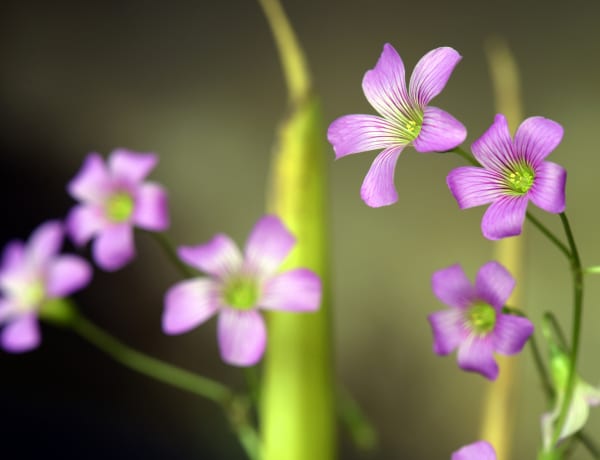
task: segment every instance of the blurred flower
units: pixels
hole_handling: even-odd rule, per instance
[[[0,269],[0,324],[5,324],[0,337],[0,343],[5,350],[16,353],[28,351],[38,346],[41,341],[38,320],[38,316],[47,301],[67,296],[87,285],[92,277],[91,266],[83,259],[74,255],[58,255],[64,238],[62,224],[57,221],[49,221],[39,227],[31,236],[26,245],[19,241],[10,242],[5,248]]]
[[[95,237],[93,245],[93,257],[97,264],[105,270],[111,271],[119,269],[132,260],[136,254],[133,239],[133,226],[152,231],[162,231],[168,228],[169,220],[166,191],[159,185],[149,182],[142,182],[159,161],[156,155],[148,153],[137,153],[122,149],[113,151],[106,165],[100,155],[95,153],[89,154],[77,175],[68,185],[69,194],[82,203],[72,209],[67,219],[67,230],[70,236],[77,245],[82,245]]]
[[[562,213],[565,208],[565,194],[566,172],[561,166],[544,160],[559,144],[563,135],[563,129],[557,122],[541,117],[533,117],[526,119],[519,127],[512,141],[506,119],[503,115],[497,114],[494,123],[472,146],[473,154],[483,167],[459,167],[450,172],[447,178],[448,187],[462,209],[491,203],[483,218],[481,227],[484,237],[495,240],[520,234],[529,200],[542,209],[552,213]]]
[[[498,367],[492,352],[510,355],[520,352],[529,337],[533,332],[533,324],[526,318],[502,313],[502,308],[514,289],[515,281],[505,268],[497,262],[488,262],[479,269],[474,287],[469,281],[460,265],[455,265],[436,272],[432,278],[432,287],[435,295],[451,309],[435,312],[428,317],[434,336],[434,351],[439,355],[447,355],[458,347],[458,364],[463,370],[477,372],[491,380],[497,379]]]
[[[493,447],[488,442],[484,441],[478,441],[463,447],[457,451],[452,454],[451,460],[496,460],[496,454]]]
[[[315,311],[319,308],[321,296],[321,283],[319,277],[309,269],[299,268],[280,273],[276,271],[295,244],[295,240],[276,216],[264,216],[256,224],[246,244],[244,257],[233,241],[227,235],[219,234],[206,244],[190,247],[180,247],[178,253],[181,260],[211,276],[181,281],[166,293],[162,325],[164,331],[168,334],[178,334],[191,330],[218,312],[218,340],[223,360],[232,365],[252,366],[262,358],[266,343],[266,330],[264,321],[257,309],[303,312]]]
[[[442,91],[461,56],[453,48],[443,47],[434,49],[421,58],[414,70],[407,90],[405,79],[405,70],[402,60],[392,45],[386,43],[376,66],[365,74],[362,85],[365,96],[381,117],[372,115],[348,115],[337,119],[329,126],[328,139],[334,149],[336,158],[369,150],[384,149],[375,159],[362,185],[361,196],[367,205],[374,207],[389,205],[397,201],[397,195],[394,185],[394,173],[397,160],[403,149],[411,143],[418,152],[429,152],[450,150],[461,144],[466,136],[466,128],[446,111],[428,105],[430,101]]]

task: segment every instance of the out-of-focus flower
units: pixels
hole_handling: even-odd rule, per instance
[[[423,56],[414,69],[407,90],[404,63],[392,45],[386,43],[376,66],[365,74],[362,85],[366,98],[381,116],[369,115],[349,115],[338,118],[329,126],[328,139],[334,149],[336,158],[369,150],[384,149],[375,159],[362,185],[361,196],[367,205],[374,207],[389,205],[397,201],[397,194],[394,184],[394,173],[397,160],[403,149],[411,143],[419,153],[451,150],[462,143],[466,137],[466,129],[460,122],[443,110],[427,104],[442,91],[461,57],[454,49],[447,47],[436,48]]]
[[[218,340],[222,358],[227,363],[240,366],[251,366],[260,360],[264,352],[267,337],[265,323],[258,309],[298,312],[312,312],[319,308],[321,297],[321,283],[319,277],[309,269],[299,268],[277,274],[277,270],[295,244],[295,240],[276,216],[264,216],[256,224],[248,239],[243,256],[233,241],[227,235],[219,234],[206,244],[189,247],[179,247],[178,254],[182,261],[210,275],[191,279],[176,284],[166,294],[162,325],[164,331],[168,334],[178,334],[191,330],[218,313]]]
[[[101,268],[108,271],[117,270],[132,260],[135,255],[133,232],[134,226],[151,231],[165,231],[169,225],[167,195],[163,187],[155,183],[143,181],[157,163],[158,159],[154,153],[137,153],[123,149],[116,149],[111,154],[106,164],[98,153],[89,154],[79,172],[68,185],[69,194],[82,203],[72,209],[67,219],[67,230],[70,236],[77,245],[82,245],[95,238],[92,250],[94,259]]]
[[[493,447],[486,441],[478,441],[463,447],[457,451],[452,454],[451,460],[496,460],[496,454]]]

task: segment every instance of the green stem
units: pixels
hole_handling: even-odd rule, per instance
[[[166,254],[172,263],[185,278],[191,278],[197,276],[197,273],[191,268],[182,262],[178,256],[175,245],[171,241],[165,233],[155,232],[146,232],[158,243],[161,248]]]
[[[594,459],[600,459],[600,449],[593,440],[589,436],[588,434],[583,431],[581,431],[576,434],[578,440],[588,451]]]
[[[553,313],[547,311],[544,315],[544,321],[548,323],[552,328],[555,335],[556,339],[558,339],[559,345],[564,352],[569,353],[569,347],[567,342],[566,337],[561,327]]]
[[[583,269],[583,272],[585,275],[600,274],[600,266],[593,266]]]
[[[337,394],[337,407],[339,416],[343,424],[347,429],[355,445],[361,452],[370,453],[374,452],[377,447],[378,440],[377,437],[377,431],[364,414],[361,408],[346,388],[344,388],[338,385]]]

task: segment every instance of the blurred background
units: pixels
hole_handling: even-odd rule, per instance
[[[27,236],[42,220],[64,217],[73,203],[64,190],[89,151],[107,154],[116,147],[157,152],[162,161],[151,177],[169,188],[172,218],[171,237],[180,244],[198,244],[223,231],[241,243],[264,209],[265,186],[275,129],[286,108],[286,91],[273,42],[263,14],[255,2],[41,1],[4,0],[0,15],[0,213],[0,243]],[[381,435],[376,459],[448,459],[451,451],[478,438],[484,378],[458,371],[455,357],[435,357],[426,314],[443,308],[430,291],[431,272],[460,261],[470,277],[491,257],[492,247],[479,230],[483,208],[461,212],[445,186],[445,175],[462,161],[454,156],[420,155],[410,148],[401,156],[396,173],[399,203],[382,209],[369,209],[359,198],[360,185],[375,154],[361,154],[335,162],[329,146],[336,373],[359,401]],[[483,45],[492,35],[505,38],[521,69],[525,115],[543,115],[563,124],[565,139],[550,159],[568,168],[568,212],[586,265],[600,264],[597,176],[600,165],[596,139],[600,115],[600,38],[598,2],[446,1],[288,1],[283,2],[308,56],[317,91],[321,94],[326,124],[344,113],[373,113],[361,91],[362,75],[375,64],[385,41],[394,44],[409,71],[423,54],[436,46],[453,46],[464,56],[443,93],[434,101],[468,126],[467,146],[489,127],[495,114],[492,88]],[[237,459],[245,458],[218,407],[121,367],[71,333],[44,325],[42,346],[35,352],[17,356],[0,352],[0,427],[3,459],[27,459],[58,455],[62,458]],[[140,257],[115,276],[97,271],[90,289],[75,296],[84,314],[131,346],[189,369],[242,387],[244,374],[219,362],[214,321],[183,336],[167,337],[160,330],[163,293],[180,277],[151,239],[140,233],[136,241]],[[536,322],[546,308],[554,311],[569,328],[570,280],[567,264],[541,235],[527,227],[525,308]],[[520,368],[514,459],[533,459],[539,440],[539,415],[546,409],[528,351],[517,358]],[[586,380],[599,382],[600,279],[588,280],[581,369]],[[543,222],[560,234],[559,218],[533,210]],[[342,459],[361,459],[343,434]],[[589,433],[600,433],[600,416],[593,413]],[[581,448],[573,458],[588,458]]]

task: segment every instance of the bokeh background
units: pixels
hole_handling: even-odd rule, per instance
[[[115,146],[160,153],[161,163],[151,176],[168,187],[172,206],[172,238],[179,243],[196,244],[223,230],[241,242],[263,210],[268,167],[275,128],[286,110],[285,87],[269,29],[256,2],[42,1],[4,0],[0,14],[0,216],[0,242],[26,237],[43,220],[63,217],[73,203],[64,190],[89,151],[109,153]],[[362,154],[336,162],[329,148],[336,373],[358,399],[381,435],[376,459],[447,459],[451,451],[478,438],[484,378],[458,371],[454,357],[440,358],[432,354],[427,314],[443,307],[430,292],[431,272],[460,261],[470,276],[491,257],[492,245],[481,236],[479,225],[483,209],[460,212],[445,185],[446,172],[460,164],[459,158],[417,154],[411,148],[402,155],[396,173],[400,202],[384,209],[369,209],[359,198],[359,187],[375,154]],[[283,2],[307,53],[327,123],[342,114],[372,112],[361,91],[361,76],[374,65],[385,41],[397,47],[409,71],[425,52],[440,45],[454,46],[463,56],[445,91],[434,102],[463,121],[469,130],[467,146],[491,124],[494,114],[493,94],[483,46],[492,35],[505,38],[512,49],[521,70],[525,116],[542,115],[561,122],[566,136],[551,158],[568,168],[568,211],[586,264],[600,263],[597,136],[600,119],[600,38],[598,2],[451,1],[288,1]],[[71,333],[46,326],[42,347],[33,353],[15,356],[0,352],[0,408],[1,458],[11,459],[50,458],[239,459],[244,458],[218,407],[124,369]],[[184,367],[241,386],[244,375],[219,361],[213,322],[183,336],[165,337],[160,329],[163,293],[179,276],[147,235],[138,235],[139,258],[115,276],[98,271],[90,289],[76,296],[83,313],[130,345]],[[529,228],[525,255],[526,309],[536,321],[549,308],[569,325],[570,280],[567,265],[549,243]],[[518,415],[515,422],[515,459],[532,459],[539,440],[539,416],[545,407],[528,352],[520,356]],[[580,368],[588,381],[598,382],[600,280],[589,279]],[[342,459],[361,458],[342,435]],[[560,233],[559,218],[534,211],[549,226]],[[600,433],[600,417],[593,413],[589,433]],[[574,458],[588,458],[581,448]]]

